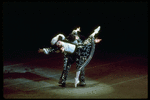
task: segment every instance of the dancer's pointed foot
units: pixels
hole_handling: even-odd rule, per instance
[[[77,87],[78,82],[79,84],[79,79],[77,78],[75,78],[75,87]]]
[[[99,31],[101,27],[99,25],[98,28],[96,28],[92,34],[91,33],[90,37],[94,37]]]
[[[80,85],[81,86],[85,86],[87,84],[84,82],[80,82],[79,86]]]

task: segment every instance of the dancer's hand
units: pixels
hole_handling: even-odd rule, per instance
[[[77,31],[81,32],[80,27],[76,29]]]
[[[39,53],[43,53],[45,51],[43,49],[39,49],[38,52]]]
[[[64,47],[61,47],[60,49],[63,53],[64,51]]]
[[[97,39],[97,37],[94,41],[96,42],[94,43],[98,43],[103,40],[101,39]]]

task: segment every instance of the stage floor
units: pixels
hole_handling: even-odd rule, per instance
[[[130,98],[139,99],[144,98],[148,98],[148,58],[141,56],[133,56],[124,54],[116,53],[102,53],[97,51],[90,62],[85,68],[86,86],[84,87],[78,86],[76,89],[74,86],[74,80],[76,68],[75,62],[71,67],[66,83],[66,87],[62,87],[58,84],[59,78],[62,72],[63,68],[63,54],[55,54],[47,55],[35,53],[31,52],[26,54],[9,59],[4,59],[3,66],[3,97],[6,99],[10,98],[15,99],[15,98],[24,99],[37,99],[41,98],[42,99],[46,98],[47,99],[51,98],[58,99],[66,99],[64,98],[73,99],[85,98],[88,99],[94,99],[92,98],[99,99],[108,98],[112,99],[119,98],[119,99]]]

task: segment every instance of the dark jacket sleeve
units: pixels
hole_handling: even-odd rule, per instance
[[[80,35],[80,38],[83,42],[86,38],[86,37],[82,35]]]
[[[69,34],[67,37],[68,41],[73,42],[75,40],[75,36],[73,34]]]

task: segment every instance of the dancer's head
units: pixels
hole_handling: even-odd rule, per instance
[[[63,40],[65,39],[65,36],[62,34],[60,34],[56,35],[53,39],[52,37],[51,44],[52,45],[54,45],[58,42],[56,41]]]

